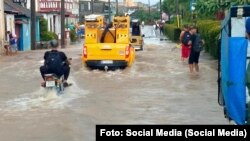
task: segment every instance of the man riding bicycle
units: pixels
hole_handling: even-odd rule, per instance
[[[57,40],[52,40],[50,43],[52,50],[50,51],[46,51],[44,55],[44,65],[40,67],[40,72],[42,76],[43,80],[45,80],[45,74],[54,74],[58,77],[64,76],[64,85],[65,87],[69,85],[67,82],[68,76],[69,78],[70,70],[70,66],[69,68],[70,63],[68,58],[67,57],[64,52],[58,51],[58,44]],[[45,82],[44,83],[43,81],[42,86],[44,86]]]

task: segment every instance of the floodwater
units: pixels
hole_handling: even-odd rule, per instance
[[[1,75],[0,80],[0,136],[3,141],[95,141],[95,125],[98,124],[229,124],[224,117],[222,108],[217,104],[217,61],[212,59],[205,53],[201,53],[200,66],[200,73],[193,75],[189,74],[187,62],[180,62],[180,49],[173,43],[168,40],[164,40],[160,41],[160,35],[152,33],[152,27],[145,27],[143,31],[145,35],[145,44],[144,51],[136,52],[136,60],[133,66],[124,70],[109,71],[91,70],[84,67],[81,62],[80,57],[82,49],[82,44],[71,45],[63,51],[70,57],[73,58],[72,63],[69,81],[73,83],[73,86],[67,88],[63,95],[57,96],[54,92],[49,93],[40,87],[41,78],[39,71],[39,67],[42,63],[43,54],[45,50],[30,51],[21,53],[15,56],[4,56],[0,57],[0,71]]]

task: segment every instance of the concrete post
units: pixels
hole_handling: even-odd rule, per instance
[[[116,0],[116,14],[117,16],[119,12],[118,9],[118,0]]]
[[[4,51],[4,47],[5,35],[5,24],[4,20],[5,22],[4,13],[4,1],[2,0],[0,2],[0,20],[1,18],[0,23],[0,53],[1,55]]]
[[[34,50],[36,49],[36,1],[32,0],[31,3],[31,49]]]
[[[109,10],[109,23],[111,23],[111,4],[110,0],[108,0]]]
[[[65,48],[65,0],[61,0],[61,48]]]

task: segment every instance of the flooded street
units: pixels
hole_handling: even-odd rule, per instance
[[[197,75],[190,75],[187,62],[181,62],[180,57],[180,49],[173,43],[168,40],[160,41],[159,35],[156,37],[152,32],[152,27],[145,27],[144,31],[145,37],[145,42],[144,51],[136,52],[136,60],[132,67],[124,70],[108,71],[90,70],[83,66],[80,59],[82,50],[82,44],[73,45],[63,50],[67,55],[72,58],[71,74],[69,80],[74,85],[65,90],[63,95],[57,96],[53,93],[47,93],[44,89],[40,87],[41,78],[39,68],[42,64],[42,60],[45,50],[40,50],[24,52],[14,56],[4,56],[0,57],[0,71],[1,75],[0,82],[0,136],[2,141],[95,141],[95,125],[98,124],[228,124],[223,114],[223,109],[217,104],[217,61],[212,59],[206,54],[202,53],[200,61],[200,73]]]

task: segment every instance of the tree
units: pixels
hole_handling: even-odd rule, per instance
[[[163,12],[170,13],[168,14],[173,13],[175,12],[175,5],[173,5],[173,4],[175,0],[164,0],[162,4],[162,8]]]
[[[231,0],[231,2],[224,0],[197,0],[196,10],[200,18],[201,17],[211,18],[214,17],[219,11],[223,11],[230,8],[231,5],[240,5],[249,4],[248,0]]]
[[[229,9],[231,5],[243,5],[250,4],[250,1],[248,0],[231,0],[231,2],[227,0],[196,0],[195,10],[194,13],[196,13],[199,18],[214,19],[216,14],[221,13],[227,9]],[[183,18],[187,20],[190,20],[187,18],[190,18],[192,13],[191,14],[190,5],[190,0],[178,0],[178,5],[176,4],[177,0],[164,0],[162,4],[162,10],[170,15],[174,15],[177,13],[177,9],[181,15],[183,14]],[[182,14],[181,12],[182,10],[183,12]]]
[[[142,21],[149,22],[153,20],[159,20],[159,18],[160,12],[158,11],[151,11],[150,17],[148,11],[140,10],[139,10],[135,12],[131,15],[131,18],[140,19]]]

